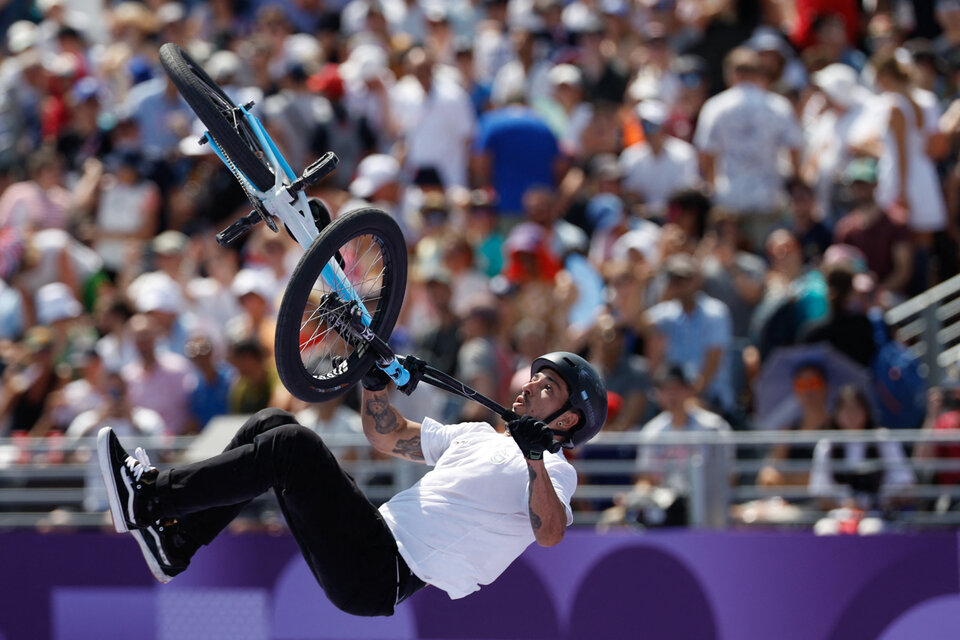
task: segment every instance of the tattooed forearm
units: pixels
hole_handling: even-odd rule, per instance
[[[530,484],[530,488],[528,502],[529,514],[531,525],[534,530],[539,530],[542,526],[542,519],[534,512],[532,502],[533,498],[534,482],[538,476],[534,468],[528,464],[528,471]]]
[[[420,436],[418,435],[405,440],[398,440],[394,446],[393,453],[397,454],[409,459],[419,461],[425,460],[421,447]]]
[[[396,410],[391,407],[387,401],[376,398],[367,401],[365,405],[365,413],[374,420],[374,427],[377,433],[384,434],[390,433],[396,430],[403,424]]]

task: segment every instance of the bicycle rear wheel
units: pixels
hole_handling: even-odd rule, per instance
[[[339,264],[362,304],[372,318],[370,328],[381,340],[388,341],[399,314],[406,288],[407,260],[406,247],[401,230],[393,218],[379,209],[363,208],[349,213],[334,220],[320,235],[299,262],[285,290],[278,316],[275,344],[275,357],[280,380],[295,397],[308,402],[321,402],[343,394],[375,364],[376,356],[366,343],[338,333],[332,324],[346,317],[350,309],[349,300],[343,300],[320,272],[333,260]],[[334,366],[334,360],[338,357],[343,359]]]
[[[167,73],[181,94],[197,116],[204,124],[221,150],[234,164],[239,171],[260,191],[267,191],[274,186],[274,175],[271,167],[264,162],[264,151],[252,128],[231,99],[206,73],[200,65],[175,44],[167,43],[160,48],[160,60]]]

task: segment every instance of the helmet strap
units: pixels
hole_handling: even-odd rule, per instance
[[[559,409],[543,419],[544,423],[549,424],[571,409],[572,406],[568,399]],[[563,445],[565,446],[570,445],[566,448],[573,448],[570,444],[570,439],[574,433],[582,426],[578,424],[568,431],[562,431],[551,429],[549,430],[555,435],[559,435],[564,437]]]

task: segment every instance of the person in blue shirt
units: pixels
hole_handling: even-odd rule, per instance
[[[206,335],[196,334],[189,338],[184,348],[184,353],[197,368],[197,386],[191,393],[189,399],[190,410],[197,430],[201,430],[214,417],[228,413],[228,396],[230,385],[234,377],[234,372],[228,364],[216,358],[212,343]]]
[[[497,206],[499,215],[517,220],[522,216],[524,193],[533,185],[557,185],[562,158],[556,137],[547,125],[534,111],[524,104],[522,95],[518,92],[508,97],[505,105],[490,112],[481,117],[473,149],[475,174],[483,186],[492,185],[498,197]]]

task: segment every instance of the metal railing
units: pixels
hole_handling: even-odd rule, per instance
[[[914,356],[921,360],[925,366],[928,385],[936,385],[943,379],[945,370],[957,363],[960,358],[960,275],[957,275],[887,311],[884,317],[885,321],[893,330],[896,338],[909,347]]]
[[[759,486],[753,481],[761,468],[769,463],[786,472],[809,472],[812,460],[787,460],[771,463],[765,456],[774,444],[813,445],[825,438],[834,443],[861,442],[899,442],[908,450],[917,443],[960,444],[960,432],[920,430],[881,430],[873,431],[747,431],[716,434],[671,432],[652,440],[639,431],[601,434],[572,459],[581,480],[574,498],[576,525],[594,525],[602,520],[605,506],[611,506],[619,495],[631,491],[636,474],[651,470],[640,467],[632,453],[643,447],[686,447],[689,455],[682,460],[689,480],[689,522],[692,527],[723,528],[733,526],[808,526],[825,514],[806,486]],[[0,439],[0,528],[33,527],[109,527],[103,501],[98,504],[97,491],[102,492],[94,458],[94,439],[6,439]],[[907,527],[960,527],[960,512],[941,507],[960,500],[960,485],[934,484],[935,472],[960,472],[960,459],[907,460],[917,477],[917,483],[880,497],[898,500],[897,524]],[[415,482],[429,468],[403,460],[376,458],[362,434],[333,434],[323,439],[373,502],[380,503]],[[206,456],[202,437],[125,439],[125,445],[147,447],[160,467]],[[787,521],[745,520],[734,515],[739,505],[776,498],[804,505]],[[730,457],[711,454],[710,447],[725,447],[736,453]],[[254,503],[270,513],[272,498],[264,497]]]

